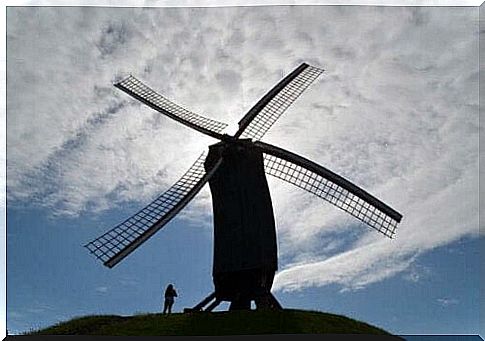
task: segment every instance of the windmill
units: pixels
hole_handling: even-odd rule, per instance
[[[239,128],[233,136],[221,133],[228,125],[190,112],[160,95],[131,75],[113,85],[131,96],[159,112],[195,130],[219,140],[219,142],[210,146],[208,153],[204,152],[177,182],[143,209],[84,246],[110,269],[136,249],[177,215],[208,182],[212,196],[214,225],[213,281],[216,290],[192,309],[211,311],[223,301],[231,302],[229,310],[250,309],[252,300],[258,309],[281,309],[281,305],[270,292],[277,267],[277,248],[275,224],[270,194],[265,173],[293,184],[333,204],[391,239],[402,215],[370,194],[337,174],[307,159],[276,146],[259,141],[281,115],[324,70],[303,63],[283,79],[255,104],[239,122]]]

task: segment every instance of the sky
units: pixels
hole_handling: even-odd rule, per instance
[[[177,312],[194,305],[212,291],[212,208],[208,186],[173,221],[112,270],[104,267],[81,246],[134,213],[175,182],[208,145],[218,142],[149,109],[112,86],[112,82],[130,73],[175,102],[192,111],[229,124],[227,133],[235,133],[238,120],[277,82],[302,62],[326,69],[322,76],[291,106],[262,140],[296,153],[338,173],[390,205],[405,216],[392,241],[315,196],[282,181],[268,177],[277,227],[279,265],[272,291],[284,307],[332,312],[362,320],[398,334],[479,333],[479,295],[478,166],[479,118],[478,95],[478,7],[270,6],[266,7],[176,8],[7,7],[7,329],[16,334],[87,314],[111,314],[128,315],[161,311],[163,287],[173,282],[180,295],[173,307]]]

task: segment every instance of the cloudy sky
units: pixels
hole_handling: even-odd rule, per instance
[[[80,246],[132,214],[176,181],[206,147],[216,141],[150,110],[112,86],[113,81],[130,73],[188,110],[228,123],[227,133],[235,133],[238,121],[265,92],[302,62],[326,69],[324,74],[304,93],[267,133],[263,140],[304,156],[351,180],[404,214],[395,239],[390,240],[314,196],[274,178],[269,179],[277,225],[280,266],[272,290],[285,307],[329,311],[364,320],[397,333],[477,333],[478,326],[478,44],[478,8],[277,6],[269,7],[193,8],[7,8],[7,328],[16,333],[76,316],[97,313],[127,314],[158,311],[161,288],[171,280],[183,293],[177,303],[177,310],[193,305],[211,291],[212,215],[210,193],[206,187],[178,218],[114,269],[104,268]]]

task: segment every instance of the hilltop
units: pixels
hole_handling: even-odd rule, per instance
[[[147,314],[131,316],[120,316],[112,315],[90,316],[75,318],[69,321],[59,323],[50,327],[29,333],[31,335],[140,335],[249,335],[272,334],[370,334],[391,335],[387,332],[374,326],[343,316],[327,313],[313,311],[291,310],[285,309],[281,311],[250,311],[175,313],[170,315],[154,314]]]

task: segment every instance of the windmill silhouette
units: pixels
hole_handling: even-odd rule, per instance
[[[253,106],[239,122],[239,128],[233,136],[221,133],[227,125],[223,123],[197,115],[169,101],[132,76],[113,85],[159,112],[183,124],[219,140],[216,144],[209,146],[209,152],[202,154],[182,177],[169,189],[140,211],[104,234],[84,246],[108,267],[113,267],[164,226],[209,182],[213,205],[214,233],[213,280],[215,291],[191,309],[211,311],[223,301],[231,302],[229,310],[250,309],[252,300],[258,309],[281,309],[281,305],[270,292],[277,267],[277,248],[275,224],[270,194],[265,173],[289,182],[329,202],[392,239],[402,215],[362,189],[335,173],[300,156],[278,147],[259,141],[274,123],[285,111],[324,70],[303,63],[282,80]]]

